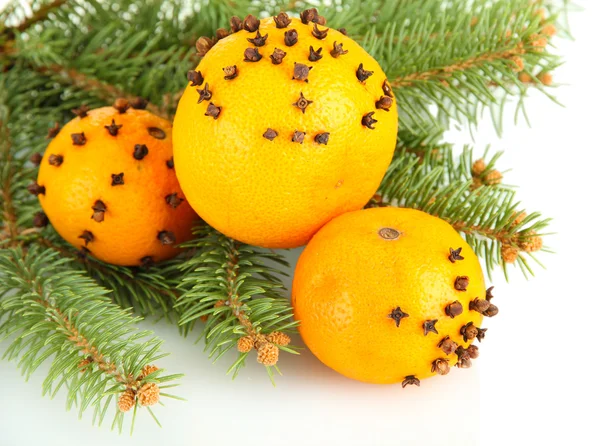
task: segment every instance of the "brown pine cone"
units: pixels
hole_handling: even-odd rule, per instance
[[[519,256],[519,250],[518,248],[508,244],[504,244],[501,249],[501,256],[503,260],[507,263],[514,263],[517,259]]]
[[[138,380],[140,380],[160,369],[157,366],[153,365],[147,365],[145,366],[144,366],[139,377],[138,376]]]
[[[270,366],[275,365],[278,361],[279,352],[279,348],[275,345],[271,343],[267,342],[262,344],[258,349],[257,361],[262,364],[266,366]]]
[[[137,397],[140,405],[145,406],[150,406],[154,405],[159,401],[160,391],[159,386],[155,383],[147,383],[140,388],[137,393]]]
[[[135,392],[131,389],[127,388],[120,396],[118,402],[118,406],[121,412],[127,412],[134,406],[135,402]]]
[[[254,345],[254,342],[251,336],[246,336],[239,339],[237,344],[237,348],[239,352],[244,353],[251,351]]]
[[[284,346],[288,345],[291,341],[290,337],[286,334],[276,331],[267,335],[267,340],[272,343],[279,345]]]

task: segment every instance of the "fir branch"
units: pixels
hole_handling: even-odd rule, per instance
[[[25,19],[19,24],[15,28],[18,32],[23,32],[33,25],[37,23],[45,20],[52,11],[66,3],[69,0],[54,0],[47,4],[42,5],[31,17]]]
[[[148,406],[158,403],[160,385],[179,376],[161,376],[164,371],[150,364],[164,356],[159,350],[162,343],[149,332],[137,330],[133,325],[139,320],[110,302],[106,296],[107,290],[99,287],[90,279],[69,268],[69,263],[55,252],[33,248],[26,252],[19,248],[0,250],[0,339],[11,341],[3,357],[18,361],[18,365],[28,379],[43,362],[52,358],[48,374],[43,385],[44,393],[54,397],[61,388],[67,387],[67,408],[78,407],[80,415],[88,408],[94,408],[95,418],[100,425],[110,405],[117,409],[113,425],[121,430],[125,412],[133,406]]]
[[[13,200],[11,187],[15,171],[11,151],[10,134],[5,122],[0,118],[0,161],[2,161],[2,168],[0,168],[0,182],[1,186],[0,193],[0,200],[2,211],[2,217],[0,220],[3,224],[3,229],[0,233],[0,244],[5,239],[9,239],[12,245],[18,234],[16,211]]]
[[[283,332],[290,331],[296,326],[289,301],[281,293],[283,286],[280,277],[286,273],[280,268],[289,266],[281,255],[237,242],[224,236],[211,228],[197,228],[197,239],[182,245],[198,251],[180,266],[183,272],[180,288],[182,293],[175,307],[180,313],[180,323],[187,334],[198,320],[205,320],[203,335],[209,356],[218,359],[231,349],[237,346],[240,355],[228,371],[234,378],[245,364],[246,357],[252,348],[257,350],[257,360],[266,366],[272,378],[271,366],[276,366],[280,349],[295,354],[295,348],[287,346],[289,339]]]

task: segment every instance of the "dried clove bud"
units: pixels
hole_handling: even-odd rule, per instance
[[[55,122],[54,126],[49,129],[46,137],[48,139],[55,138],[60,131],[60,127],[58,122]]]
[[[86,105],[82,105],[79,107],[71,110],[72,113],[76,115],[81,119],[82,119],[88,116],[87,112],[91,109]]]
[[[77,237],[84,240],[86,246],[95,239],[93,233],[87,230],[85,230]]]
[[[319,30],[316,22],[313,27],[312,34],[315,37],[320,40],[326,39],[329,29]]]
[[[293,135],[291,140],[292,142],[296,142],[302,144],[304,140],[305,134],[305,132],[298,131],[296,130]]]
[[[404,388],[408,385],[413,385],[420,386],[420,380],[418,379],[413,375],[408,375],[410,376],[406,376],[402,383],[402,388]]]
[[[205,100],[209,101],[212,97],[212,93],[209,89],[209,85],[210,84],[206,83],[203,89],[196,89],[197,93],[199,94],[199,98],[198,99],[197,104],[199,104]]]
[[[208,37],[202,36],[196,42],[195,47],[196,45],[197,55],[200,57],[204,57],[212,47],[215,43],[212,39]]]
[[[48,218],[44,212],[39,211],[34,214],[33,221],[33,226],[37,228],[41,228],[47,226],[49,222]]]
[[[260,23],[260,21],[254,16],[250,14],[251,15],[247,15],[243,22],[243,27],[246,31],[250,32],[254,32],[258,30]]]
[[[141,265],[143,268],[147,269],[151,267],[155,264],[153,259],[152,256],[146,256],[140,259]]]
[[[338,31],[342,34],[346,36],[347,36],[347,30],[344,28],[339,28]]]
[[[217,41],[222,39],[226,37],[230,34],[230,32],[224,28],[218,28],[215,33]]]
[[[43,158],[42,154],[38,153],[35,153],[30,156],[29,161],[33,164],[37,166],[39,166]]]
[[[100,200],[96,200],[93,206],[92,207],[93,211],[94,211],[91,218],[95,220],[96,222],[100,222],[104,221],[104,215],[107,209],[105,204]]]
[[[378,235],[383,239],[386,240],[394,240],[398,239],[401,233],[397,230],[393,228],[387,227],[383,227],[378,231]]]
[[[338,44],[337,42],[334,42],[333,48],[330,52],[331,56],[335,58],[340,57],[338,56],[344,55],[348,53],[348,50],[344,50],[343,47],[343,43]]]
[[[257,62],[262,59],[262,56],[256,48],[247,48],[244,52],[244,61],[249,62]]]
[[[389,97],[393,97],[392,89],[390,85],[387,80],[384,80],[383,84],[382,85],[382,89],[384,93],[384,95]]]
[[[469,279],[468,276],[459,276],[455,279],[454,288],[458,291],[466,291],[469,283]]]
[[[288,15],[284,12],[280,12],[277,16],[273,17],[276,24],[276,27],[280,29],[285,28],[291,23],[291,20]]]
[[[163,245],[171,245],[175,243],[176,241],[175,235],[173,232],[164,230],[158,233],[157,238],[161,243]]]
[[[206,111],[205,116],[209,116],[216,120],[220,114],[221,112],[222,107],[214,105],[211,101],[208,106]]]
[[[284,42],[286,46],[290,46],[290,47],[296,44],[298,40],[298,34],[296,30],[294,29],[290,29],[284,33]]]
[[[166,132],[163,130],[159,128],[155,127],[148,127],[147,130],[150,136],[151,136],[157,139],[161,140],[166,138]]]
[[[476,337],[479,342],[481,342],[485,337],[486,331],[487,333],[487,328],[483,329],[484,328],[480,328],[479,327],[478,332]]]
[[[492,293],[494,286],[490,286],[486,291],[486,300],[490,301],[494,296],[493,297]]]
[[[468,351],[461,346],[460,346],[456,349],[456,353],[458,358],[456,366],[460,368],[467,368],[471,367],[471,359],[468,353]]]
[[[131,101],[131,107],[138,110],[145,110],[148,104],[148,100],[138,96]]]
[[[117,111],[121,114],[125,113],[129,108],[130,106],[129,102],[125,99],[123,98],[119,98],[114,101],[113,106]]]
[[[59,166],[63,163],[64,159],[65,158],[61,155],[59,155],[51,154],[48,159],[48,161],[50,165],[58,167]]]
[[[479,298],[475,298],[474,300],[469,303],[469,310],[474,311],[481,313],[482,313],[488,309],[490,305],[489,301],[480,299]]]
[[[166,161],[166,165],[169,169],[173,169],[174,167],[174,160],[172,156],[170,159]]]
[[[204,78],[200,71],[193,70],[189,70],[187,73],[187,78],[190,83],[190,86],[194,87],[195,86],[199,86],[204,82]]]
[[[178,207],[183,201],[186,201],[182,198],[178,197],[178,195],[175,191],[175,193],[170,194],[165,197],[165,200],[168,205],[174,209]]]
[[[365,70],[362,63],[360,63],[358,68],[356,72],[357,79],[361,82],[365,82],[370,76],[374,74],[374,72],[372,71]]]
[[[409,314],[403,312],[400,307],[396,307],[388,316],[390,318],[394,320],[396,324],[396,327],[399,327],[400,323],[403,318],[409,317]]]
[[[271,55],[270,56],[272,63],[276,65],[280,64],[287,53],[282,50],[278,48],[274,48],[273,54]]]
[[[27,186],[27,190],[33,195],[45,194],[45,187],[40,185],[36,182],[33,183]]]
[[[327,145],[329,140],[330,133],[328,132],[324,132],[316,135],[314,139],[319,144]]]
[[[457,261],[464,260],[464,257],[461,256],[462,247],[457,248],[459,249],[454,250],[453,248],[449,248],[449,254],[448,258],[453,264]]]
[[[471,359],[475,359],[478,358],[479,354],[479,350],[477,346],[473,345],[471,345],[467,348],[467,352],[468,354]]]
[[[87,141],[84,132],[80,132],[82,133],[77,133],[71,134],[71,137],[73,145],[84,146]]]
[[[424,335],[427,336],[429,332],[434,332],[432,333],[438,334],[438,332],[435,326],[435,325],[438,321],[438,319],[435,319],[431,320],[427,320],[423,323]]]
[[[320,17],[316,8],[310,8],[300,13],[300,17],[303,24],[308,24],[311,22],[317,23],[319,24],[324,25],[326,22],[325,18],[321,16]]]
[[[230,20],[230,25],[232,33],[236,33],[243,29],[243,24],[242,20],[238,17],[237,16],[233,16]]]
[[[149,151],[146,145],[144,144],[137,144],[134,146],[134,150],[133,157],[137,160],[142,160],[144,157],[148,155]]]
[[[385,111],[389,111],[393,103],[393,99],[387,96],[381,96],[379,100],[375,103],[377,109],[381,109]]]
[[[111,186],[125,185],[124,184],[124,174],[122,171],[121,173],[115,174],[111,174],[111,178],[112,178],[111,182]]]
[[[321,46],[316,52],[312,46],[310,46],[309,51],[309,55],[308,60],[314,62],[319,60],[323,57],[321,53],[323,48]]]
[[[445,359],[439,358],[435,360],[434,360],[432,364],[431,371],[432,373],[436,373],[440,375],[445,375],[449,373],[450,371],[450,367],[448,361]]]
[[[248,41],[257,47],[259,47],[264,46],[268,37],[268,34],[267,34],[263,36],[260,34],[260,31],[257,31],[256,37],[252,38],[247,38]]]
[[[273,141],[274,138],[278,136],[278,132],[270,128],[268,128],[262,136],[267,139],[271,141]]]
[[[378,121],[373,118],[374,112],[370,112],[363,116],[361,121],[362,125],[370,129],[374,129],[373,125],[378,122]]]
[[[231,80],[237,77],[238,73],[236,64],[232,66],[228,66],[224,68],[223,67],[224,75],[224,79],[227,80]]]
[[[482,314],[487,317],[493,317],[498,314],[498,307],[493,304],[490,304],[487,310],[485,310]]]
[[[300,97],[296,102],[291,105],[293,105],[299,108],[302,112],[304,115],[306,108],[314,101],[309,100],[305,98],[302,92],[300,92]]]
[[[111,136],[117,136],[118,134],[119,129],[122,128],[122,125],[118,125],[116,124],[114,119],[112,119],[111,124],[107,126],[104,126]]]
[[[293,79],[308,82],[308,77],[309,73],[312,68],[307,66],[303,64],[294,62],[294,70]]]
[[[445,307],[445,313],[452,318],[461,314],[462,314],[463,310],[462,304],[459,301],[455,300],[455,301],[449,304]]]
[[[467,324],[461,327],[460,332],[460,333],[463,337],[464,342],[471,340],[476,338],[478,333],[478,328],[472,324],[474,323],[472,322],[468,322]]]
[[[438,344],[438,347],[442,349],[443,352],[447,355],[449,355],[455,352],[458,346],[458,344],[450,339],[449,336],[447,336],[441,340]]]

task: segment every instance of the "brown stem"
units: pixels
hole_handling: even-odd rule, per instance
[[[469,226],[464,222],[459,221],[452,224],[454,229],[465,234],[472,235],[479,235],[488,238],[497,240],[503,244],[511,244],[516,243],[516,238],[510,235],[508,231],[502,230],[486,229],[476,225],[472,226]]]
[[[54,0],[54,1],[43,6],[34,13],[31,17],[24,20],[18,25],[14,28],[20,32],[22,32],[34,24],[47,18],[50,12],[66,3],[69,0]]]
[[[0,133],[4,140],[4,149],[2,155],[2,159],[9,167],[6,177],[1,186],[0,192],[3,202],[3,207],[2,211],[5,223],[5,227],[2,234],[0,234],[0,239],[10,238],[12,247],[17,244],[16,240],[18,233],[16,211],[11,192],[11,184],[14,173],[14,167],[12,164],[12,159],[10,139],[10,134],[8,129],[3,121],[0,121]]]

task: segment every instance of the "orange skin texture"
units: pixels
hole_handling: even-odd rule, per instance
[[[201,87],[187,87],[179,103],[174,123],[174,152],[178,178],[192,206],[205,221],[228,236],[246,243],[271,248],[289,248],[304,245],[317,230],[336,215],[362,208],[375,192],[391,160],[396,142],[398,118],[395,99],[389,112],[376,108],[375,103],[383,94],[382,85],[386,78],[378,63],[355,42],[332,28],[321,41],[311,34],[314,24],[306,25],[296,18],[287,28],[277,29],[272,18],[261,20],[259,32],[269,35],[265,45],[257,48],[263,58],[257,62],[244,62],[244,50],[255,47],[246,38],[254,38],[257,34],[243,30],[222,39],[207,53],[197,68],[205,78]],[[313,67],[308,76],[308,82],[293,79],[295,62]],[[298,30],[298,42],[289,48],[284,42],[284,32],[292,29]],[[288,53],[281,64],[275,66],[269,57],[276,47]],[[357,79],[356,72],[360,63],[375,73],[362,83]],[[373,111],[377,122],[372,131],[361,124],[362,116]],[[204,115],[210,101],[223,109],[217,119]],[[198,104],[198,89],[202,89],[207,82],[213,98]],[[223,67],[237,65],[238,76],[231,80],[224,80]],[[316,50],[322,47],[323,59],[313,62],[308,60],[310,45]],[[294,105],[301,93],[312,102],[304,112]],[[329,54],[337,40],[348,53],[335,58]],[[328,145],[318,144],[314,138],[321,132],[330,132]],[[296,130],[306,132],[303,144],[290,141]],[[279,134],[272,142],[262,136],[269,127]]]
[[[46,188],[45,194],[38,195],[43,209],[53,226],[62,237],[76,248],[86,247],[94,257],[112,264],[129,266],[140,265],[142,257],[151,256],[154,262],[174,257],[180,250],[171,245],[163,245],[157,237],[159,231],[167,230],[174,233],[176,244],[191,239],[193,222],[198,218],[186,200],[174,208],[167,204],[165,197],[176,192],[178,198],[185,198],[177,180],[174,169],[167,168],[166,162],[172,157],[171,126],[169,122],[144,110],[129,109],[123,115],[110,106],[88,111],[88,116],[81,118],[77,117],[65,125],[49,145],[41,163],[37,182]],[[107,207],[102,223],[91,219],[95,200],[101,200]],[[146,144],[149,153],[140,161],[133,157],[135,144]],[[87,141],[83,146],[73,145],[71,134],[84,132]],[[167,134],[164,139],[153,138],[148,132],[149,127],[159,128]],[[117,136],[111,136],[104,126],[110,125],[113,118],[120,127]],[[64,156],[61,166],[51,165],[48,160],[51,154]],[[112,175],[124,172],[124,184],[112,186]],[[80,236],[84,230],[92,232],[94,239],[86,245]]]
[[[295,318],[300,321],[300,332],[306,345],[325,365],[350,378],[371,383],[398,383],[411,374],[421,380],[435,374],[431,370],[432,362],[438,358],[447,359],[452,367],[457,361],[456,354],[446,355],[437,345],[446,335],[465,349],[472,343],[463,341],[459,328],[469,322],[481,328],[482,314],[469,310],[469,302],[477,297],[484,300],[486,293],[483,274],[478,259],[470,247],[449,224],[440,219],[416,210],[389,207],[368,209],[345,214],[332,220],[315,235],[301,255],[294,274],[292,297]],[[445,314],[446,305],[456,300],[462,304],[464,312],[453,319]],[[384,240],[377,232],[384,227],[394,228],[402,234],[395,240]],[[454,281],[457,276],[469,276],[470,282],[465,292],[455,290]],[[401,319],[399,327],[388,315],[398,306],[410,316]],[[450,247],[455,249],[462,247],[463,260],[453,263],[448,259]],[[439,334],[431,332],[424,336],[423,321],[439,319],[435,326]]]

